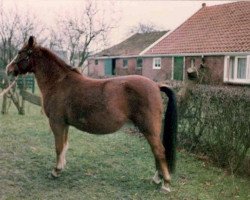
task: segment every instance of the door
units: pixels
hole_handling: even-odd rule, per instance
[[[116,59],[112,59],[112,75],[116,75]]]
[[[112,75],[112,59],[105,59],[105,75]]]
[[[184,62],[184,57],[174,57],[173,72],[173,80],[178,80],[182,81],[183,80],[183,76]]]

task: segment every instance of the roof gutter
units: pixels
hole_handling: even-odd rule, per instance
[[[186,53],[170,54],[154,54],[142,55],[139,57],[164,57],[181,56],[223,56],[228,55],[228,56],[232,55],[230,56],[237,55],[250,55],[250,51],[248,52],[212,52],[196,53]]]
[[[90,57],[87,59],[113,59],[128,58],[134,58],[141,57],[143,56],[135,55],[131,55],[129,56],[104,56],[96,57],[92,56],[94,57]]]
[[[118,59],[135,58],[143,58],[160,57],[164,57],[181,56],[225,56],[242,55],[250,55],[250,51],[248,52],[217,52],[205,53],[207,52],[201,53],[188,53],[170,54],[157,54],[139,55],[121,56],[110,56],[92,57],[87,58],[89,59]]]

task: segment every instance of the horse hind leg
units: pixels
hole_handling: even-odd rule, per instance
[[[159,164],[158,160],[155,158],[155,161],[156,171],[152,179],[153,182],[158,185],[159,184],[160,184],[162,179],[162,175]]]
[[[165,156],[165,150],[159,136],[154,136],[146,135],[146,137],[150,145],[156,161],[156,172],[153,178],[153,181],[157,184],[159,184],[161,182],[161,178],[163,178],[163,181],[161,191],[165,193],[166,193],[170,192],[170,188],[169,186],[171,179],[167,165],[166,159]]]
[[[169,184],[171,179],[168,168],[165,156],[165,149],[161,141],[161,124],[162,126],[161,112],[158,112],[158,114],[155,110],[153,114],[153,112],[144,113],[146,112],[139,113],[141,112],[137,112],[137,114],[133,116],[132,120],[134,123],[144,135],[150,145],[152,151],[155,159],[156,172],[153,178],[153,182],[157,183],[155,184],[160,184],[163,178],[163,182],[161,190],[165,193],[170,192],[170,189]],[[153,116],[155,117],[150,117]]]
[[[55,124],[50,122],[50,124],[52,131],[54,135],[55,140],[56,158],[56,165],[52,171],[51,174],[53,177],[57,177],[61,174],[60,173],[64,168],[66,164],[66,158],[65,158],[68,147],[68,127],[67,125],[59,124]]]

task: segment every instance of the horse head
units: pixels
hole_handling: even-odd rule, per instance
[[[27,43],[18,51],[18,53],[11,62],[7,65],[6,70],[7,74],[16,76],[20,74],[25,74],[29,72],[34,72],[34,64],[33,59],[36,49],[35,50],[36,44],[35,37],[31,35]]]

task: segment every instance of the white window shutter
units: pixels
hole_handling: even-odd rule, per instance
[[[249,81],[250,79],[250,55],[248,55],[247,58],[247,76],[246,76]]]
[[[224,59],[224,73],[223,80],[224,82],[228,82],[229,80],[229,62],[230,56],[225,56]]]
[[[155,58],[153,58],[152,66],[153,70],[155,66]]]

